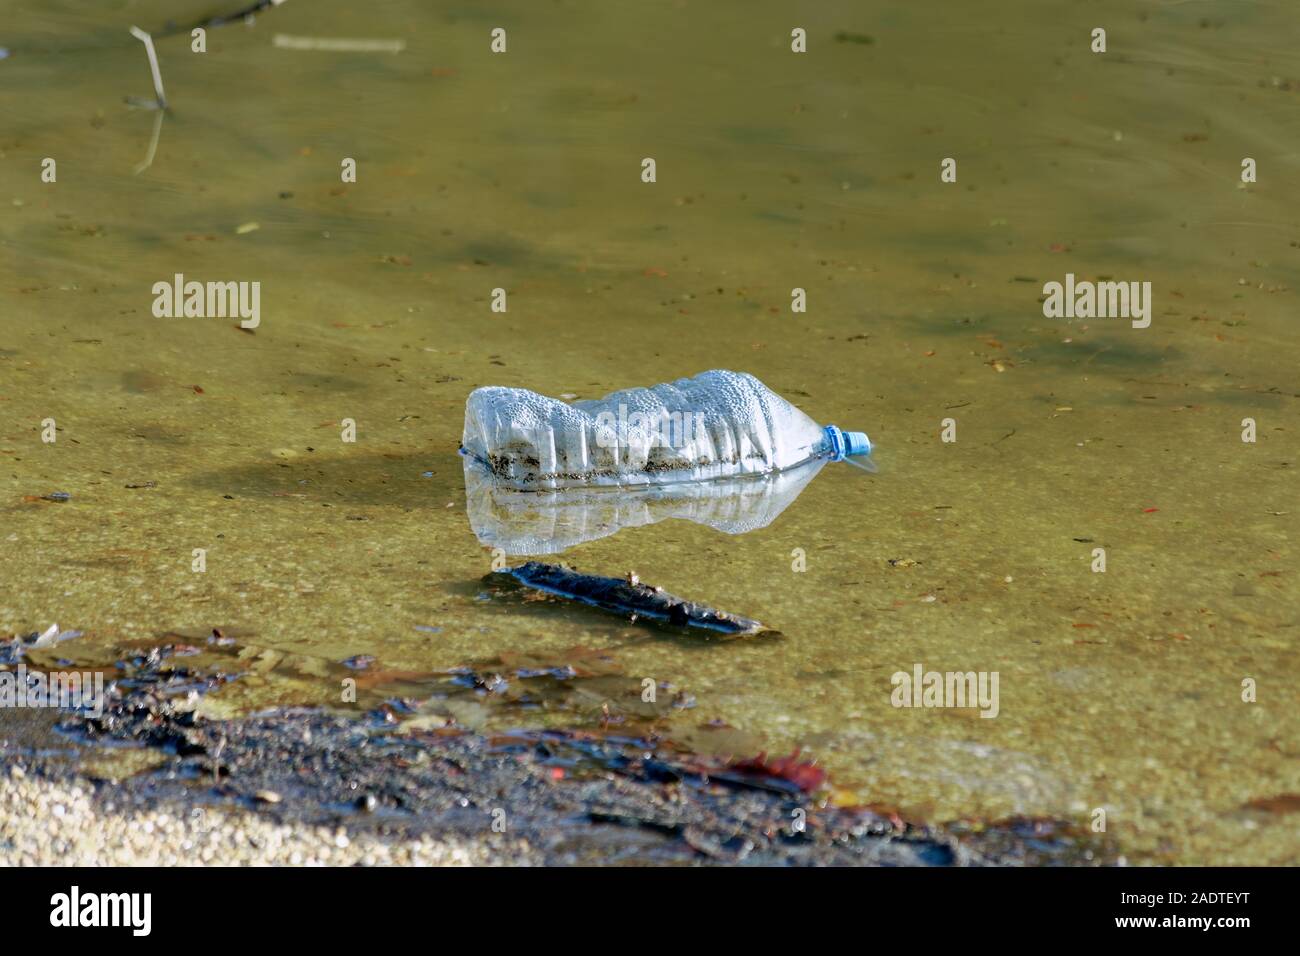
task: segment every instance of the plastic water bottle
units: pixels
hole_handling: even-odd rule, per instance
[[[475,389],[467,400],[461,453],[482,464],[500,484],[524,491],[597,486],[631,487],[765,475],[817,460],[839,461],[868,456],[873,448],[866,434],[820,425],[749,374],[715,369],[675,382],[614,392],[602,399],[566,403],[523,389],[496,386]]]

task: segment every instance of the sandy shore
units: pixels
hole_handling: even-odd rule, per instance
[[[189,815],[139,807],[120,807],[94,799],[90,783],[48,781],[11,766],[0,778],[0,866],[35,866],[349,865],[458,866],[532,863],[531,847],[523,840],[494,847],[484,840],[438,839],[427,833],[412,838],[390,839],[349,828],[277,823],[252,813],[209,807],[191,810]]]

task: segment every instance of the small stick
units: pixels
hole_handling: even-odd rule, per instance
[[[186,28],[175,27],[166,31],[162,35],[170,35],[183,32],[190,33],[194,29],[216,27],[240,20],[245,20],[266,9],[281,5],[288,0],[256,0],[247,7],[238,11],[228,14],[210,16]]]
[[[401,39],[392,39],[320,38],[274,34],[273,43],[276,48],[299,50],[310,50],[334,52],[357,52],[400,53],[405,49],[405,41]]]
[[[129,29],[131,34],[144,43],[150,66],[157,99],[157,108],[163,110],[167,108],[166,100],[156,53],[151,35],[137,27],[133,26]]]

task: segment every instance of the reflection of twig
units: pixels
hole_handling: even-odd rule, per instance
[[[130,29],[131,34],[144,43],[150,65],[156,96],[158,109],[166,110],[166,100],[156,53],[151,35],[133,25]]]
[[[151,141],[145,159],[133,169],[136,176],[149,168],[153,162],[160,137],[160,133],[163,120],[166,115],[164,111],[159,110],[156,115],[153,127]]]

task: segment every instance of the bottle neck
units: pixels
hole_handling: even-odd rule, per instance
[[[823,444],[831,461],[842,461],[846,456],[847,443],[842,431],[836,426],[828,425],[823,428],[824,436]]]

